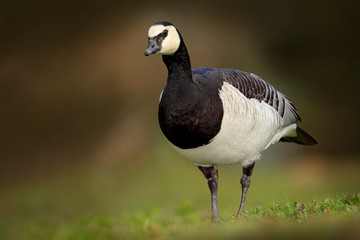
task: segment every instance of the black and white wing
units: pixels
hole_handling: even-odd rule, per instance
[[[282,126],[287,126],[301,120],[301,119],[295,107],[289,99],[285,95],[278,91],[270,84],[266,82],[256,75],[251,73],[233,69],[224,69],[202,68],[197,68],[192,71],[195,76],[199,74],[204,77],[207,76],[208,79],[218,79],[229,83],[240,91],[244,95],[249,99],[256,99],[260,102],[264,102],[271,106],[278,112],[282,119]]]
[[[220,79],[221,81],[229,83],[240,91],[243,95],[249,99],[256,99],[260,102],[264,102],[275,109],[282,119],[281,127],[285,127],[295,123],[301,120],[300,116],[292,102],[283,94],[277,90],[270,84],[263,80],[255,74],[233,69],[224,69],[202,68],[193,69],[193,74],[209,75],[208,79]],[[316,143],[316,140],[299,127],[297,127],[296,130],[297,137],[285,137],[280,140],[282,141],[295,142],[300,144],[311,145]]]
[[[263,80],[258,76],[252,73],[244,72],[239,70],[229,69],[219,69],[225,81],[230,83],[249,99],[254,98],[261,102],[264,102],[271,106],[278,112],[282,119],[282,126],[287,126],[298,121],[302,121],[295,107],[291,101],[283,94],[275,89],[272,85]]]

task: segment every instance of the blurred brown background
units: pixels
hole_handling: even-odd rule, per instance
[[[320,141],[317,146],[310,148],[300,148],[292,153],[307,151],[330,161],[333,157],[358,160],[359,111],[358,89],[360,58],[359,1],[142,1],[1,1],[0,6],[0,93],[1,99],[0,136],[0,175],[1,187],[36,177],[41,178],[63,173],[69,168],[121,164],[120,172],[149,160],[140,154],[158,144],[167,144],[157,124],[157,107],[159,95],[165,83],[167,72],[159,56],[145,57],[143,53],[147,43],[147,31],[150,25],[160,20],[166,20],[174,23],[182,33],[190,53],[193,67],[205,66],[218,68],[225,67],[235,68],[255,73],[272,84],[292,99],[304,120],[300,125]],[[284,145],[275,149],[284,150]]]

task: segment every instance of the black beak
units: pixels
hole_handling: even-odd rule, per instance
[[[161,46],[158,46],[156,40],[157,39],[149,39],[149,42],[147,47],[145,51],[144,52],[145,56],[149,56],[150,54],[154,54],[161,50]]]

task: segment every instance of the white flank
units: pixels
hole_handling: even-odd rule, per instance
[[[277,143],[282,137],[296,137],[296,132],[297,124],[295,123],[292,124],[285,127],[280,127],[282,128],[278,129],[274,136],[266,148],[273,144]]]
[[[175,146],[175,149],[198,165],[229,164],[239,163],[243,166],[247,166],[260,158],[260,153],[264,150],[271,144],[276,142],[285,134],[292,131],[294,127],[291,125],[287,127],[281,128],[281,116],[277,113],[275,109],[264,102],[260,102],[255,99],[248,99],[237,89],[225,81],[219,94],[222,101],[224,112],[220,131],[209,144],[192,149],[181,149]]]
[[[168,35],[164,40],[161,45],[161,49],[158,53],[165,55],[171,55],[175,53],[179,47],[180,45],[180,37],[175,27],[171,25],[167,26],[159,25],[154,25],[149,28],[148,34],[149,38],[151,38],[155,37],[161,33],[166,29],[168,30]]]

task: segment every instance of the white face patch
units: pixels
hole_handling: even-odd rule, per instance
[[[157,36],[161,33],[166,29],[168,30],[168,34],[163,41],[161,45],[161,49],[158,53],[165,55],[171,55],[175,53],[178,49],[180,45],[180,37],[175,27],[171,25],[167,26],[166,26],[159,24],[160,25],[155,25],[151,26],[148,32],[148,36],[149,38],[153,38]]]

